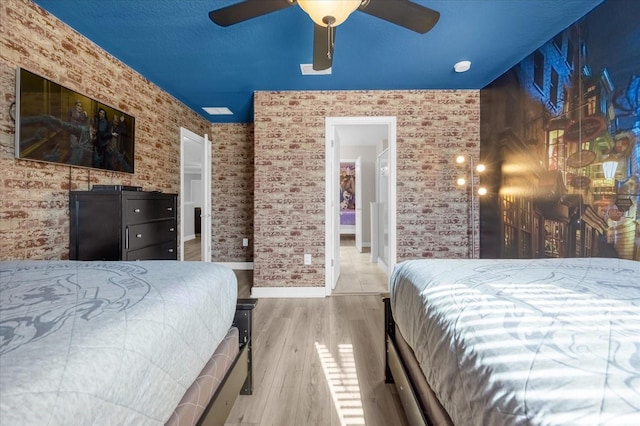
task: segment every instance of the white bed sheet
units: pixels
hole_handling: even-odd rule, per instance
[[[210,263],[165,261],[114,262],[36,261],[0,261],[0,425],[163,425],[227,332],[233,321],[237,296],[236,275],[228,268]]]
[[[589,424],[640,425],[640,262],[616,259],[576,259],[502,260],[413,260],[398,264],[391,277],[391,307],[396,322],[403,336],[414,350],[427,380],[456,425],[562,425]]]

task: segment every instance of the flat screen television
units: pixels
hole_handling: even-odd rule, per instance
[[[16,158],[129,173],[134,173],[135,118],[130,115],[60,85],[41,76],[19,67],[16,74],[15,153]]]

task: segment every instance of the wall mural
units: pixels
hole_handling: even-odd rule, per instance
[[[343,226],[355,226],[355,199],[356,195],[355,186],[355,162],[340,162],[340,224]]]
[[[489,187],[489,193],[480,200],[480,256],[485,258],[606,257],[640,260],[639,191],[640,171],[640,28],[640,3],[633,0],[606,1],[571,27],[556,36],[481,91],[481,160],[488,165],[488,173],[481,177],[482,184]]]

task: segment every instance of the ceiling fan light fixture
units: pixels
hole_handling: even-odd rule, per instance
[[[352,13],[361,5],[362,0],[296,0],[299,5],[310,17],[316,24],[325,27],[330,26],[335,27],[343,23],[348,17]]]

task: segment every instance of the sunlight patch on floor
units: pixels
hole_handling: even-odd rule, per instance
[[[315,344],[332,397],[340,422],[341,426],[360,425],[365,425],[364,413],[360,390],[353,353],[353,346],[350,344],[344,344],[338,345],[338,359],[335,359],[329,350],[325,345],[316,342]]]

